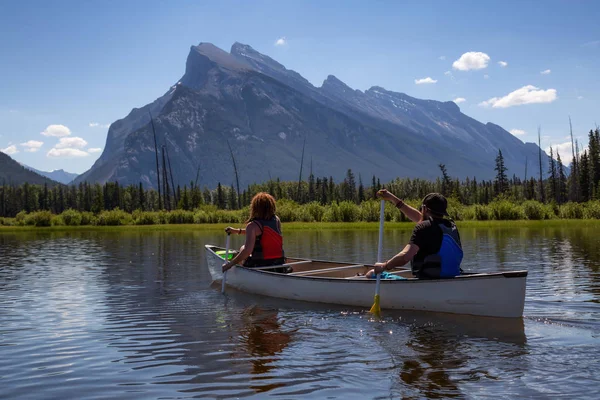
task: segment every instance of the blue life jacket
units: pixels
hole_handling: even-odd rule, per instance
[[[420,279],[433,279],[448,278],[460,275],[461,270],[460,265],[463,258],[463,252],[460,244],[460,240],[457,228],[452,221],[450,227],[446,226],[443,222],[433,222],[442,230],[442,242],[438,252],[427,256],[421,261],[412,260],[412,271],[415,276]]]
[[[441,247],[437,254],[439,254],[441,266],[440,277],[443,278],[458,276],[461,272],[460,267],[463,257],[463,251],[459,243],[460,243],[456,226],[452,222],[452,226],[448,227],[443,224],[438,224],[438,227],[442,229],[443,237]]]

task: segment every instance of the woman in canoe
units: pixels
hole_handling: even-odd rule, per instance
[[[242,264],[247,267],[254,267],[276,265],[284,264],[285,260],[283,245],[283,240],[280,220],[276,215],[276,202],[273,196],[264,192],[260,192],[253,197],[250,207],[250,217],[246,224],[246,228],[238,228],[226,227],[226,233],[245,234],[246,236],[245,244],[240,249],[239,253],[230,261],[223,264],[222,268],[223,273],[235,265]]]
[[[447,217],[447,199],[439,193],[431,193],[424,197],[421,207],[417,210],[404,202],[386,189],[382,189],[376,194],[383,199],[391,202],[412,221],[417,223],[413,231],[410,241],[401,252],[385,262],[375,264],[375,268],[367,273],[367,278],[373,278],[379,273],[383,273],[411,262],[411,268],[414,276],[421,279],[434,279],[455,277],[460,274],[460,265],[463,255],[459,233],[454,222],[443,217]],[[381,278],[386,278],[385,273]]]

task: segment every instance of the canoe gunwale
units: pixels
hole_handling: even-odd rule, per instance
[[[406,284],[442,282],[446,283],[469,280],[508,278],[525,278],[528,274],[528,270],[517,270],[513,271],[486,273],[467,273],[455,277],[435,279],[426,279],[410,278],[399,280],[381,280],[380,284]],[[358,266],[373,267],[373,265],[352,263],[337,262],[325,260],[307,259],[302,259],[294,257],[289,257],[299,261],[266,267],[256,268],[247,267],[240,265],[236,265],[235,268],[240,268],[251,273],[271,274],[291,279],[308,279],[329,280],[337,282],[349,280],[346,278],[311,276],[287,274],[271,271],[268,270],[298,263],[312,262],[319,263],[344,264],[346,266]],[[222,258],[214,252],[213,248],[222,249],[214,245],[205,245],[205,249],[211,252],[217,257]],[[370,278],[363,280],[352,280],[355,282],[360,282],[368,284],[374,283]]]

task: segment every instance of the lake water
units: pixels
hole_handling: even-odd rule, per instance
[[[204,243],[224,244],[225,236],[216,232],[186,231],[97,231],[0,233],[0,399],[67,399],[300,398],[358,399],[423,398],[600,398],[600,224],[551,228],[461,228],[465,254],[464,269],[481,271],[529,269],[524,319],[496,319],[445,314],[383,311],[382,320],[373,320],[367,310],[279,300],[230,291],[223,297],[219,285],[211,284],[204,253]],[[287,255],[353,262],[375,262],[378,230],[366,231],[287,231],[284,242]],[[385,232],[385,253],[389,258],[407,242],[411,231],[397,230]],[[240,246],[242,237],[234,237],[234,246]]]

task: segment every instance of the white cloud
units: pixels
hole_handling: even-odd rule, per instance
[[[509,131],[512,135],[517,136],[521,136],[526,134],[526,131],[519,129],[512,129]]]
[[[43,144],[43,142],[34,140],[29,140],[29,141],[19,144],[27,149],[24,150],[27,152],[36,152],[40,149]]]
[[[415,84],[419,85],[422,84],[433,84],[437,83],[437,80],[432,79],[431,77],[426,77],[428,78],[416,79],[415,80]]]
[[[584,97],[580,95],[580,96],[577,97],[578,100],[582,100]]]
[[[15,145],[11,145],[3,149],[0,149],[0,151],[8,155],[19,153],[19,152],[16,146]]]
[[[547,147],[544,151],[549,155],[551,146],[553,150],[553,155],[556,160],[557,156],[557,150],[561,157],[561,161],[566,165],[565,159],[570,160],[572,157],[572,151],[571,142],[570,141],[566,142],[557,144],[553,144]],[[567,161],[569,164],[571,161]]]
[[[88,148],[87,151],[89,153],[98,153],[102,151],[102,148]]]
[[[453,66],[454,69],[462,71],[474,70],[478,70],[483,69],[487,67],[490,60],[490,58],[486,53],[480,52],[467,52],[462,55],[458,60],[454,61]]]
[[[487,74],[485,74],[484,77],[484,79],[489,79],[489,75]]]
[[[507,108],[513,106],[528,104],[545,103],[549,103],[555,101],[557,98],[557,91],[554,89],[546,89],[548,90],[539,89],[532,85],[528,85],[516,90],[501,98],[495,97],[483,102],[479,104],[480,106],[496,108]]]
[[[444,71],[444,75],[448,76],[452,76],[452,72],[450,71],[446,71],[445,73]]]
[[[439,57],[439,60],[443,60],[442,61],[446,60],[446,56],[443,55]]]
[[[546,69],[546,70],[540,72],[540,74],[544,75],[548,75],[552,72],[551,71],[550,69]]]
[[[458,104],[461,103],[465,102],[466,100],[465,98],[459,97],[453,100],[453,101]]]
[[[54,125],[49,125],[41,134],[45,136],[58,137],[60,137],[69,136],[71,133],[70,129],[66,126],[59,124],[52,124]]]
[[[78,148],[80,149],[85,147],[89,143],[83,139],[79,137],[71,137],[69,138],[62,138],[60,139],[58,144],[54,145],[56,149],[72,148]]]
[[[287,41],[286,37],[281,37],[277,39],[274,44],[276,46],[283,46],[287,45]]]
[[[505,68],[503,67],[507,67],[508,63],[504,61],[499,61],[498,63],[501,67]]]
[[[84,157],[89,156],[89,153],[86,152],[79,149],[71,148],[64,148],[56,149],[58,148],[53,148],[47,153],[47,157],[61,158]]]
[[[95,128],[96,127],[105,128],[109,128],[110,126],[110,124],[101,124],[97,122],[90,122],[89,125],[89,127]]]

